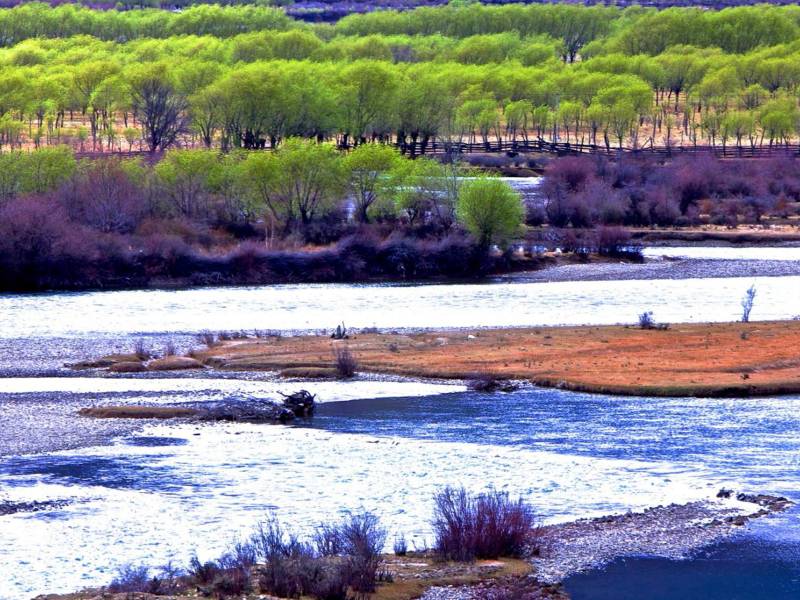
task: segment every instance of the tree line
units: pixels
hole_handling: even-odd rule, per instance
[[[276,146],[289,137],[337,141],[342,147],[373,140],[395,143],[409,153],[425,152],[434,143],[476,142],[545,140],[616,147],[696,144],[775,145],[797,138],[800,123],[797,7],[748,7],[715,11],[676,9],[661,11],[553,5],[444,7],[351,16],[332,26],[299,25],[275,7],[198,5],[177,14],[154,10],[95,11],[70,5],[55,7],[30,4],[0,11],[0,40],[9,46],[0,50],[0,150],[66,144],[83,151],[162,149],[174,146],[257,149]],[[717,47],[709,47],[705,34],[729,30]],[[669,43],[645,46],[649,38]],[[663,30],[663,36],[644,35]]]

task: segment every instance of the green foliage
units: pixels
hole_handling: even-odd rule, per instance
[[[396,193],[404,184],[408,174],[408,161],[402,157],[396,148],[379,144],[362,144],[344,158],[344,166],[348,175],[350,185],[355,201],[355,213],[359,221],[366,223],[370,220],[370,212],[376,204],[383,200],[391,202]]]
[[[77,163],[71,150],[65,147],[51,147],[32,152],[9,152],[0,154],[0,203],[12,199],[21,194],[42,193],[53,190],[73,176],[77,168]]]
[[[520,196],[506,183],[496,178],[486,177],[479,177],[463,184],[458,196],[456,212],[459,221],[479,242],[480,246],[487,247],[493,243],[503,243],[519,232],[524,218],[524,211]]]
[[[458,2],[446,6],[351,15],[332,25],[313,26],[294,21],[272,7],[200,5],[176,12],[151,9],[96,11],[69,3],[55,7],[33,2],[0,12],[0,149],[71,143],[83,150],[143,148],[156,151],[187,142],[208,147],[258,149],[295,137],[339,140],[351,144],[369,140],[411,142],[426,148],[434,141],[489,141],[503,135],[513,138],[548,137],[553,141],[613,139],[629,144],[644,130],[662,130],[666,118],[690,140],[699,129],[708,138],[742,130],[724,116],[730,111],[746,111],[753,118],[759,138],[780,142],[797,138],[799,125],[793,114],[800,82],[800,15],[796,7],[756,6],[715,11],[684,8],[662,10],[536,4],[495,6]]]

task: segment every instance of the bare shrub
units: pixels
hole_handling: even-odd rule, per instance
[[[208,347],[213,347],[216,343],[216,337],[213,332],[208,330],[204,330],[197,335],[199,341],[204,344]]]
[[[233,337],[231,333],[226,331],[220,331],[217,336],[220,341],[229,341],[233,339]]]
[[[377,516],[368,512],[364,512],[351,515],[340,524],[339,529],[343,553],[347,558],[350,575],[350,585],[356,593],[369,593],[374,592],[381,559],[381,554],[386,543],[387,531],[381,526]]]
[[[293,534],[285,532],[276,518],[272,517],[259,525],[252,539],[260,559],[264,562],[258,584],[263,592],[283,597],[296,598],[302,595],[309,595],[324,600],[346,600],[348,587],[358,594],[372,593],[378,580],[382,553],[386,540],[386,532],[380,525],[377,517],[369,513],[359,513],[350,516],[338,524],[323,524],[318,527],[311,543],[301,541]]]
[[[220,573],[220,566],[214,561],[201,562],[196,555],[191,558],[188,571],[188,574],[197,585],[203,586],[211,584]]]
[[[750,314],[752,310],[757,291],[754,283],[746,292],[744,297],[741,302],[742,310],[741,322],[748,323],[750,319]]]
[[[518,557],[533,550],[532,546],[535,519],[532,507],[521,498],[515,501],[505,492],[493,491],[478,495],[471,495],[463,488],[456,489],[448,487],[436,494],[433,523],[435,538],[435,550],[440,557],[446,560],[469,561],[479,558],[496,558],[502,556]]]
[[[146,360],[152,357],[152,353],[146,346],[143,340],[140,339],[135,341],[133,350],[133,354],[140,360]]]
[[[351,352],[348,346],[338,346],[333,349],[334,357],[334,367],[339,378],[344,379],[352,378],[355,374],[358,367],[357,361],[355,357]]]
[[[257,559],[257,551],[254,543],[247,541],[243,542],[239,541],[233,544],[230,550],[224,554],[218,559],[219,571],[212,582],[213,591],[220,597],[239,596],[252,590],[251,573]]]
[[[408,553],[408,548],[406,539],[404,535],[400,534],[400,535],[395,537],[393,547],[393,551],[395,555],[400,556],[404,556]]]
[[[150,571],[148,567],[142,565],[136,566],[129,564],[119,568],[117,574],[107,588],[110,593],[149,593],[151,589],[151,582]]]
[[[164,348],[164,352],[163,353],[165,357],[174,356],[177,354],[177,350],[175,344],[171,339],[166,344]]]
[[[652,311],[645,311],[638,316],[638,322],[640,329],[654,329],[656,325],[653,315]]]

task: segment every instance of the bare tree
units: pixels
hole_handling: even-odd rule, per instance
[[[132,91],[132,109],[143,128],[143,136],[151,152],[165,149],[174,144],[179,136],[188,130],[188,102],[186,98],[177,92],[169,81],[156,75],[149,75],[134,83]]]
[[[757,293],[756,288],[754,283],[746,292],[744,297],[741,302],[742,309],[742,313],[741,322],[745,323],[749,322],[750,318],[750,314],[753,307],[755,297]]]

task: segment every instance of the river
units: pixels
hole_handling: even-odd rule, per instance
[[[212,558],[271,511],[304,530],[345,511],[363,508],[377,511],[392,535],[403,534],[415,545],[430,543],[431,496],[441,485],[463,485],[477,492],[490,486],[526,496],[535,506],[542,522],[555,522],[713,497],[720,488],[787,495],[800,502],[800,396],[753,399],[623,398],[526,388],[512,394],[480,395],[451,384],[368,377],[349,383],[301,382],[323,401],[313,422],[291,426],[95,423],[74,416],[79,407],[108,403],[187,403],[245,396],[272,397],[302,384],[275,383],[268,374],[237,373],[150,377],[76,375],[62,367],[64,362],[131,347],[137,338],[156,346],[171,339],[188,348],[199,330],[275,329],[289,332],[332,328],[340,320],[356,327],[406,328],[633,322],[640,311],[653,310],[657,318],[674,322],[735,320],[743,292],[754,283],[758,290],[753,319],[789,318],[800,312],[800,276],[597,281],[513,282],[453,285],[283,286],[252,288],[24,295],[0,296],[0,367],[7,376],[0,383],[0,501],[60,501],[48,510],[0,516],[0,599],[13,600],[109,582],[117,567],[127,563],[185,563],[193,552]],[[780,542],[784,559],[800,569],[798,510],[758,522],[744,539],[747,547]],[[602,571],[593,580],[572,582],[577,598],[605,598],[585,591],[602,588]]]

